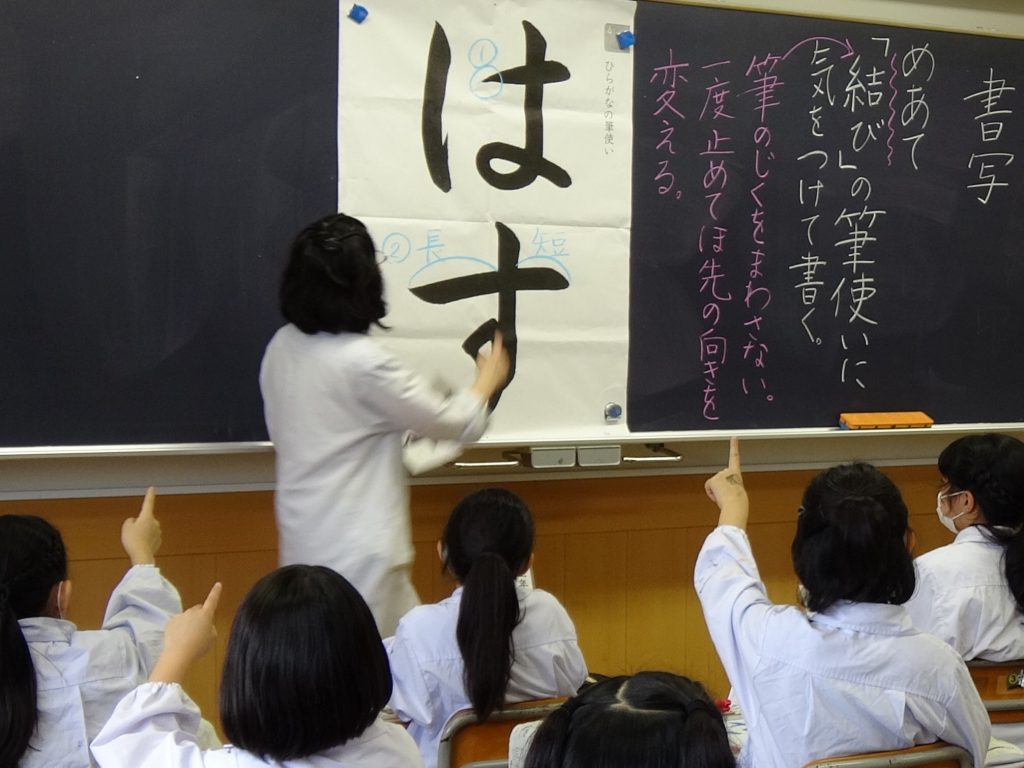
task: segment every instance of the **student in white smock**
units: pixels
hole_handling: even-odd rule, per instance
[[[945,448],[938,458],[938,469],[943,481],[935,509],[940,522],[957,536],[952,543],[920,556],[915,561],[917,581],[915,592],[906,605],[915,626],[945,640],[966,660],[1011,661],[1024,659],[1024,443],[1009,435],[992,433],[960,437]],[[1024,726],[1017,724],[994,724],[993,735],[1024,748]]]
[[[572,620],[556,598],[543,590],[517,586],[516,581],[532,564],[534,529],[531,513],[522,499],[507,490],[493,488],[474,492],[455,505],[438,545],[439,557],[460,585],[450,597],[436,604],[419,606],[402,618],[395,636],[385,640],[395,685],[389,706],[400,719],[408,722],[409,733],[415,738],[427,768],[435,766],[440,735],[447,720],[459,710],[472,708],[483,721],[506,703],[574,694],[588,676]]]
[[[306,563],[330,566],[350,580],[369,603],[383,635],[392,634],[399,618],[419,601],[408,574],[413,559],[405,469],[402,462],[403,441],[407,433],[437,440],[468,442],[480,437],[486,425],[489,399],[507,381],[508,359],[497,336],[490,355],[479,357],[476,381],[468,388],[448,395],[437,391],[421,377],[406,369],[367,333],[372,325],[380,326],[386,312],[382,278],[374,243],[360,220],[336,213],[307,226],[294,241],[280,289],[280,306],[288,324],[278,330],[266,349],[259,374],[267,427],[276,452],[275,506],[281,564]]]
[[[179,685],[190,666],[212,646],[216,633],[212,624],[221,586],[216,584],[205,602],[172,619],[167,628],[165,648],[148,682],[126,695],[91,746],[100,768],[407,768],[422,766],[416,745],[400,725],[383,721],[379,716],[392,690],[386,655],[373,618],[361,596],[341,575],[324,566],[293,565],[278,569],[257,582],[243,600],[232,625],[221,681],[220,715],[230,745],[216,750],[202,750],[195,735],[200,711]]]
[[[757,768],[794,768],[820,758],[908,747],[941,739],[969,750],[977,766],[984,764],[990,736],[989,719],[962,659],[944,641],[915,629],[903,605],[914,590],[914,568],[909,552],[908,513],[898,490],[886,476],[867,463],[836,466],[814,477],[803,494],[792,551],[793,566],[806,592],[806,609],[772,604],[759,575],[746,532],[748,501],[741,473],[738,442],[733,438],[728,466],[705,483],[709,497],[720,507],[719,525],[707,538],[695,564],[695,583],[711,637],[747,720],[748,742],[739,757],[739,765]]]
[[[110,596],[101,630],[81,631],[65,618],[71,595],[66,552],[60,532],[41,517],[17,515],[0,515],[0,700],[6,705],[0,708],[0,765],[24,768],[87,768],[92,765],[88,746],[123,695],[145,680],[162,650],[164,626],[169,618],[182,610],[179,595],[154,564],[161,540],[160,526],[153,513],[154,490],[148,490],[139,516],[123,522],[121,541],[132,565]]]

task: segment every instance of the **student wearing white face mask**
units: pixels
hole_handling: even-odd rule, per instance
[[[956,440],[944,449],[937,464],[945,485],[938,494],[936,512],[940,522],[956,536],[953,542],[916,558],[916,590],[906,606],[917,626],[943,638],[967,660],[978,658],[999,662],[1024,658],[1024,534],[1024,442],[1004,434],[971,435]]]
[[[937,497],[937,515],[941,523],[957,536],[952,543],[916,558],[916,590],[905,605],[916,626],[945,640],[966,660],[1010,661],[1024,658],[1024,443],[1014,437],[994,433],[962,437],[945,448],[938,458],[938,468],[945,484]],[[995,725],[993,735],[1024,747],[1024,727]]]
[[[936,496],[936,514],[940,523],[954,535],[959,532],[955,521],[967,514],[967,510],[962,508],[951,517],[946,514],[943,509],[944,505],[943,502],[955,497],[963,495],[966,491],[939,491]],[[947,503],[945,506],[952,506]]]
[[[743,708],[749,737],[737,760],[742,768],[792,768],[822,757],[909,747],[941,739],[963,747],[973,754],[975,767],[985,764],[990,736],[989,718],[963,661],[945,642],[914,627],[902,605],[914,590],[914,568],[909,549],[908,511],[896,486],[876,468],[862,463],[832,467],[813,478],[802,496],[791,552],[795,574],[806,587],[806,611],[770,601],[761,580],[746,531],[749,502],[743,484],[738,443],[733,438],[728,466],[705,483],[707,493],[720,509],[719,526],[707,536],[695,566],[695,585],[714,646]]]

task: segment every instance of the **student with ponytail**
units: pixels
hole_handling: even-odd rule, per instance
[[[65,617],[71,594],[66,551],[59,531],[38,516],[0,515],[0,766],[26,768],[88,768],[91,764],[88,747],[122,696],[146,678],[161,652],[164,624],[182,608],[178,593],[154,565],[161,538],[160,526],[153,514],[154,490],[149,489],[138,517],[125,520],[120,541],[133,564],[110,597],[101,631],[80,631]]]
[[[532,562],[534,529],[530,511],[517,495],[501,489],[486,489],[467,496],[453,510],[437,548],[444,567],[460,584],[451,596],[439,603],[415,608],[401,619],[395,636],[386,640],[395,685],[390,704],[397,717],[409,722],[409,730],[419,746],[427,768],[435,766],[441,728],[453,713],[471,707],[482,720],[509,703],[575,693],[588,675],[572,623],[564,608],[546,591],[517,587],[516,578],[527,571]]]
[[[936,500],[938,520],[956,536],[953,542],[916,558],[917,587],[906,606],[916,626],[945,640],[966,660],[1011,661],[1024,658],[1024,442],[1004,434],[991,433],[961,437],[946,447],[939,456],[938,467],[943,483]],[[992,727],[995,735],[1024,747],[1024,728],[1015,724]]]
[[[721,713],[700,684],[684,677],[665,672],[646,671],[634,675],[608,678],[590,686],[548,716],[537,729],[525,761],[525,768],[733,768],[735,764]]]
[[[941,739],[969,750],[976,766],[984,765],[990,737],[988,716],[962,659],[944,642],[915,628],[903,604],[914,591],[914,570],[909,550],[912,540],[907,509],[895,484],[871,465],[859,463],[834,467],[817,475],[804,490],[790,554],[804,594],[805,608],[775,605],[767,598],[746,533],[748,502],[741,471],[738,442],[733,439],[728,467],[706,481],[706,492],[720,509],[719,525],[707,538],[695,564],[695,583],[710,633],[748,725],[748,740],[738,764],[760,768],[791,768],[825,757],[904,748]]]

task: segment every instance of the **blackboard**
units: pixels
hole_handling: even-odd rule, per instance
[[[636,18],[629,398],[629,426],[633,431],[834,426],[840,411],[924,410],[941,423],[1019,421],[1024,415],[1024,362],[1019,339],[1024,309],[1024,49],[1021,41],[729,10],[640,2]]]
[[[58,0],[7,0],[0,16],[0,298],[0,445],[19,446],[232,442],[266,439],[256,373],[263,347],[279,323],[275,288],[288,242],[302,224],[336,209],[338,3],[314,0],[281,3],[240,0],[143,0],[73,3]]]
[[[1024,291],[1024,225],[1021,220],[1024,68],[1022,42],[640,1],[636,19],[630,344],[627,418],[629,431],[834,426],[839,410],[925,409],[941,422],[1024,421],[1024,369],[1017,341]],[[286,3],[182,0],[87,3],[8,0],[0,17],[0,308],[0,445],[7,447],[248,442],[266,439],[256,374],[264,345],[278,325],[276,286],[287,244],[301,225],[337,208],[338,3],[317,0]],[[869,351],[840,341],[838,320],[804,329],[790,265],[799,260],[804,212],[794,191],[813,165],[799,155],[819,147],[808,140],[809,71],[816,40],[849,41],[864,73],[924,45],[934,57],[935,73],[924,83],[886,69],[882,101],[901,112],[910,86],[924,89],[930,121],[916,146],[918,170],[909,168],[906,144],[920,117],[894,131],[892,165],[878,151],[859,152],[856,171],[872,184],[871,204],[884,209],[863,252],[872,260]],[[741,313],[724,311],[712,330],[731,345],[714,383],[714,420],[705,417],[707,383],[699,340],[708,328],[695,235],[708,216],[700,154],[711,135],[697,115],[716,72],[735,84],[734,103],[743,104],[747,67],[770,54],[778,55],[779,105],[766,111],[773,156],[762,208],[766,256],[755,288],[771,292],[752,340]],[[730,185],[717,204],[730,232],[751,232],[750,189],[758,172],[750,114],[730,119],[734,154],[725,160]],[[666,153],[656,74],[670,52],[690,68],[673,104],[687,116],[673,129],[671,157]],[[851,179],[830,153],[820,205],[822,221],[852,206]],[[980,206],[967,160],[993,147],[1015,161],[994,167],[1000,184]],[[880,136],[874,105],[852,115],[833,109],[822,117],[823,149],[838,149],[836,136],[859,122]],[[982,142],[978,117],[985,78],[1006,80],[996,104],[1003,127],[997,142]],[[746,279],[724,256],[719,294],[746,295]],[[821,56],[838,67],[833,86],[843,95],[852,60],[837,48]],[[829,294],[842,276],[835,255],[821,251],[830,264],[818,271]],[[844,357],[866,386],[836,382]],[[676,175],[676,186],[659,195],[667,171]],[[763,368],[749,361],[764,346]]]

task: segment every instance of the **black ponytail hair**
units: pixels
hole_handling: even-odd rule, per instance
[[[457,642],[464,661],[464,679],[467,695],[477,716],[483,721],[503,705],[514,658],[513,631],[521,619],[515,579],[528,564],[533,549],[534,531],[532,517],[525,503],[516,495],[503,489],[491,488],[472,493],[456,505],[445,527],[442,538],[445,566],[463,586],[456,632]]]
[[[971,491],[985,519],[981,524],[990,538],[999,542],[1005,547],[1004,567],[1009,587],[1019,608],[1024,611],[1024,443],[1012,436],[996,433],[963,436],[946,447],[939,456],[938,469],[949,485],[949,492]]]
[[[385,328],[381,321],[386,313],[382,275],[372,239],[362,221],[338,212],[307,225],[298,235],[292,245],[290,255],[281,283],[279,297],[281,311],[286,320],[308,334],[321,332],[338,333],[342,331],[366,333],[372,323]]]
[[[795,572],[807,591],[806,607],[813,612],[823,612],[839,600],[903,605],[913,593],[915,582],[913,562],[907,547],[908,511],[899,491],[889,478],[869,463],[854,463],[830,468],[816,476],[805,490],[791,552]]]
[[[67,578],[67,559],[60,533],[46,521],[34,516],[0,515],[0,766],[16,766],[29,747],[38,722],[36,675],[29,649],[18,623],[18,619],[47,615],[52,587]]]
[[[702,686],[691,679],[665,672],[646,671],[634,675],[608,678],[586,688],[548,716],[538,728],[526,758],[525,768],[690,768],[733,768],[735,763],[721,714]]]

